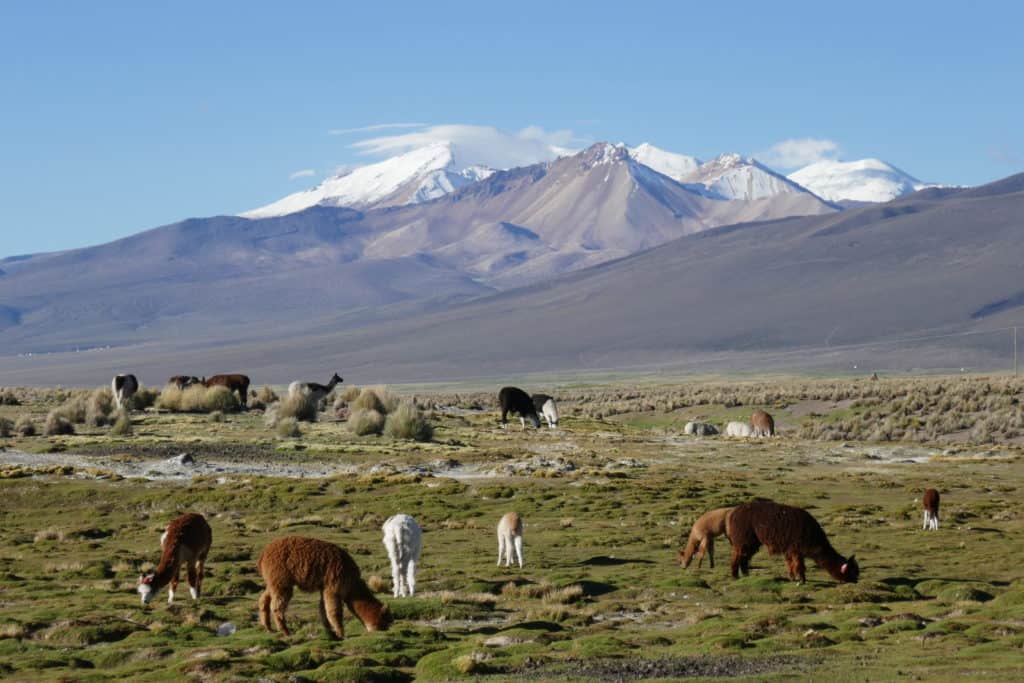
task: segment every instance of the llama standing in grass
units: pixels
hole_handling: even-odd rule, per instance
[[[698,560],[698,568],[702,566],[703,557],[707,554],[711,568],[714,569],[714,539],[718,536],[726,534],[727,519],[733,508],[726,508],[714,509],[704,514],[693,524],[685,550],[677,551],[681,567],[688,568],[696,552]]]
[[[775,426],[773,416],[762,410],[755,410],[751,416],[750,422],[754,436],[766,436],[770,437],[775,435]]]
[[[558,413],[556,404],[554,400],[551,396],[544,394],[535,394],[531,397],[536,411],[539,415],[543,415],[551,429],[557,428],[558,424]]]
[[[303,382],[295,381],[290,384],[288,390],[289,396],[294,397],[303,394],[307,395],[319,408],[322,401],[334,390],[335,386],[344,380],[335,372],[329,382],[325,385],[312,382]]]
[[[516,561],[521,569],[524,565],[523,546],[522,534],[523,530],[523,520],[517,512],[508,512],[501,519],[497,528],[498,550],[498,558],[497,565],[500,566],[504,557],[506,567],[511,566]]]
[[[413,517],[406,514],[397,514],[387,520],[382,528],[384,534],[383,543],[386,548],[391,564],[394,597],[413,596],[415,592],[415,573],[422,546],[422,530]]]
[[[306,592],[320,592],[319,617],[331,638],[344,638],[343,605],[347,605],[368,631],[386,630],[393,620],[389,609],[377,599],[361,577],[359,568],[348,553],[336,545],[316,539],[296,536],[277,538],[266,546],[257,563],[257,567],[267,586],[258,601],[259,621],[266,630],[271,631],[271,614],[278,629],[286,636],[291,636],[284,617],[295,587]]]
[[[172,604],[179,580],[180,568],[183,563],[186,567],[192,600],[198,600],[201,594],[204,564],[212,542],[212,532],[204,517],[195,513],[186,513],[176,518],[170,523],[161,537],[162,556],[159,564],[152,573],[140,577],[137,589],[141,597],[142,605],[148,605],[159,590],[169,583],[168,596],[168,604]]]
[[[139,388],[139,384],[134,374],[118,374],[112,379],[111,386],[117,410],[123,410],[126,406],[126,402],[132,398]]]
[[[744,575],[749,575],[749,561],[763,543],[771,555],[783,554],[786,558],[789,577],[802,583],[806,582],[804,557],[811,557],[838,582],[856,582],[859,577],[859,567],[853,556],[845,558],[835,551],[818,522],[804,509],[780,504],[767,500],[758,500],[737,506],[729,515],[727,522],[727,533],[733,545],[731,571],[733,578],[737,578],[741,569]]]
[[[939,516],[940,494],[935,488],[929,488],[924,493],[922,500],[924,521],[923,526],[923,530],[938,530],[939,526]]]
[[[519,414],[524,432],[526,428],[526,419],[529,419],[535,428],[540,428],[540,420],[533,399],[524,391],[516,387],[505,387],[500,390],[498,398],[501,412],[502,429],[507,429],[507,414]]]

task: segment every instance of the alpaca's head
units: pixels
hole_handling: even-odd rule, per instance
[[[368,623],[364,624],[369,632],[378,631],[386,631],[393,624],[393,616],[388,605],[383,605],[379,612],[375,623]]]
[[[140,576],[137,591],[140,595],[142,604],[147,605],[151,602],[156,593],[156,591],[152,583],[154,578],[154,574],[149,574]]]
[[[840,569],[840,573],[844,582],[856,583],[859,578],[859,566],[855,558],[851,555],[842,565]]]
[[[688,558],[687,560],[686,553],[682,550],[677,550],[677,554],[680,566],[684,569],[688,567],[689,563]]]

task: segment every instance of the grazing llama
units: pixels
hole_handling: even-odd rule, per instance
[[[770,414],[762,410],[755,410],[752,414],[750,420],[754,436],[765,436],[770,437],[775,435],[775,427],[774,420]]]
[[[334,390],[335,386],[344,380],[335,372],[327,385],[310,382],[305,382],[293,381],[288,388],[289,396],[293,397],[303,394],[307,395],[313,401],[315,405],[319,407],[322,401]]]
[[[208,378],[204,377],[199,382],[207,387],[224,386],[230,391],[238,393],[242,408],[247,408],[248,393],[250,382],[249,376],[241,374],[218,374]]]
[[[136,376],[132,374],[120,374],[114,376],[111,383],[112,392],[117,410],[123,410],[126,406],[126,401],[132,398],[137,391],[139,386]]]
[[[558,413],[556,404],[554,400],[551,396],[544,394],[535,394],[531,396],[535,410],[539,415],[543,415],[551,429],[557,428],[558,424]]]
[[[750,424],[736,421],[731,421],[726,425],[725,434],[726,436],[737,437],[750,437],[754,435],[754,429]]]
[[[163,586],[170,584],[168,591],[168,604],[172,604],[179,580],[180,568],[183,563],[186,567],[190,593],[193,600],[200,599],[204,564],[212,542],[212,532],[204,517],[195,513],[185,513],[171,521],[160,539],[162,554],[160,562],[152,573],[140,577],[137,589],[143,605],[148,605]]]
[[[347,606],[369,632],[388,629],[392,621],[390,610],[379,601],[361,578],[359,568],[348,553],[336,545],[316,539],[296,536],[277,538],[265,547],[256,565],[267,586],[258,601],[259,619],[265,630],[271,631],[271,614],[278,629],[286,636],[291,636],[285,620],[285,614],[295,587],[305,592],[320,592],[319,613],[320,619],[331,638],[344,638],[343,617],[343,604]]]
[[[845,558],[834,550],[820,525],[809,512],[800,508],[780,504],[767,500],[757,500],[735,507],[727,519],[727,533],[733,545],[731,571],[733,578],[737,578],[741,569],[744,575],[749,575],[749,561],[763,543],[771,555],[783,554],[786,558],[789,577],[802,583],[806,582],[804,557],[811,557],[838,582],[856,582],[859,577],[859,567],[853,556]]]
[[[935,488],[929,488],[924,493],[922,501],[923,507],[923,516],[924,520],[923,527],[924,530],[938,530],[939,526],[939,516],[940,494]]]
[[[507,567],[511,566],[516,561],[521,569],[524,565],[523,546],[522,534],[523,530],[523,521],[521,516],[513,511],[505,514],[501,519],[497,528],[498,550],[498,557],[497,566],[501,566],[503,556]]]
[[[718,536],[726,534],[727,519],[733,508],[726,507],[713,510],[704,514],[693,524],[685,550],[677,551],[681,567],[685,569],[689,566],[695,553],[697,555],[699,569],[706,553],[708,555],[710,567],[714,569],[714,539]]]
[[[393,597],[413,596],[415,592],[415,573],[422,546],[422,530],[413,517],[406,514],[397,514],[387,520],[382,528],[384,534],[383,542],[392,565]]]
[[[519,415],[522,425],[522,430],[526,429],[526,419],[529,419],[535,428],[540,428],[540,420],[532,398],[521,389],[514,387],[505,387],[500,390],[498,398],[501,412],[502,429],[507,429],[507,415],[511,413]]]

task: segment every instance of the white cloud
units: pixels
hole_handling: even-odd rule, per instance
[[[461,166],[482,165],[500,169],[522,166],[553,159],[585,141],[576,138],[570,130],[547,131],[537,126],[530,126],[517,131],[506,131],[494,127],[463,124],[446,124],[426,127],[412,132],[367,138],[351,145],[363,155],[392,156],[436,142],[450,142],[453,146],[457,162]]]
[[[289,180],[294,180],[309,177],[316,175],[316,171],[312,169],[304,169],[293,172],[289,175]]]
[[[420,128],[428,125],[424,123],[385,123],[353,128],[337,129],[332,129],[328,130],[328,135],[341,135],[370,132],[391,129],[414,128]]]
[[[760,161],[771,166],[787,169],[803,167],[818,161],[836,158],[840,152],[840,144],[828,139],[804,138],[792,138],[776,143],[766,150],[753,155]]]

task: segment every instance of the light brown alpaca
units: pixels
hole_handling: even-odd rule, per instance
[[[204,564],[212,542],[212,532],[204,517],[196,513],[185,513],[173,520],[161,537],[162,557],[154,572],[140,577],[137,589],[144,605],[148,605],[159,590],[169,583],[168,604],[172,604],[179,579],[181,564],[186,565],[191,597],[195,600],[200,599]]]
[[[718,536],[726,534],[727,520],[733,508],[715,509],[704,514],[693,524],[685,550],[677,551],[681,567],[688,568],[695,553],[697,553],[698,563],[698,568],[700,568],[706,552],[709,559],[710,567],[714,569],[714,539]]]
[[[523,547],[523,522],[521,516],[516,512],[512,511],[505,514],[500,520],[497,528],[498,548],[498,558],[497,565],[500,566],[504,556],[506,568],[517,561],[520,568],[524,566]]]
[[[755,410],[751,416],[751,424],[753,428],[754,436],[775,436],[775,428],[774,421],[771,415],[762,410]]]
[[[331,637],[344,638],[343,603],[360,620],[368,631],[386,630],[393,620],[389,609],[374,597],[372,592],[361,578],[359,568],[348,553],[336,545],[316,539],[296,536],[290,536],[274,540],[265,548],[256,565],[266,584],[266,588],[259,598],[259,620],[266,630],[272,630],[270,623],[271,613],[278,629],[286,636],[291,636],[284,618],[294,587],[306,592],[321,591],[319,607],[320,620]]]

